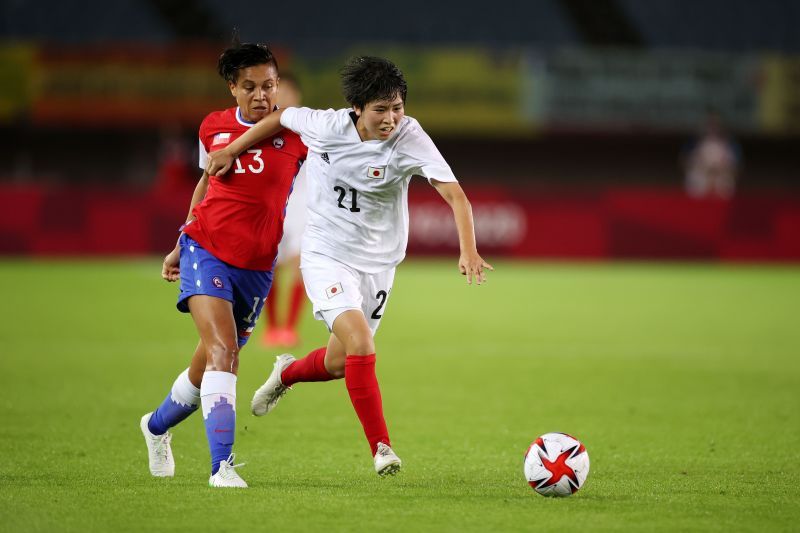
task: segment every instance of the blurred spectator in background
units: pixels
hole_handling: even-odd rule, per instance
[[[730,198],[734,193],[741,157],[739,145],[725,132],[719,113],[711,109],[707,114],[703,130],[697,138],[688,144],[684,150],[682,158],[685,172],[685,190],[693,198]]]
[[[306,187],[305,171],[302,167],[295,180],[292,192],[288,201],[284,226],[284,233],[278,249],[277,263],[270,295],[266,303],[267,310],[265,319],[266,323],[262,337],[262,344],[266,346],[294,346],[300,343],[297,327],[301,309],[307,299],[300,269],[300,248],[301,238],[307,222]],[[278,107],[283,108],[300,106],[302,96],[298,82],[291,74],[284,73],[280,76],[278,91]],[[287,291],[289,296],[282,296]]]
[[[164,126],[160,131],[159,164],[153,186],[153,192],[159,197],[191,197],[192,192],[197,184],[197,178],[194,166],[192,164],[197,159],[191,147],[184,137],[181,127],[175,123],[171,123]]]

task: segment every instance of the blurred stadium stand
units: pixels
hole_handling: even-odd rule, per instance
[[[242,0],[135,0],[62,2],[22,0],[6,0],[0,4],[0,39],[69,44],[101,44],[111,42],[169,43],[186,39],[198,39],[224,43],[233,27],[238,27],[244,40],[264,40],[299,51],[317,54],[357,42],[419,44],[442,44],[496,46],[527,45],[547,48],[580,45],[646,46],[652,48],[684,48],[736,52],[767,50],[789,53],[800,53],[800,32],[796,31],[800,15],[800,4],[794,0],[647,0],[535,0],[502,2],[476,9],[452,0],[441,2],[410,0],[388,13],[375,9],[375,3],[362,0],[350,1],[346,7],[330,2],[303,2],[301,12],[290,12],[297,7]]]
[[[696,1],[674,0],[618,0],[619,4],[639,31],[646,45],[652,48],[687,48],[731,52],[747,52],[768,50],[789,53],[800,53],[800,33],[797,25],[800,20],[800,2],[792,0],[770,0],[759,2],[748,0],[700,0]]]
[[[4,0],[0,5],[0,39],[7,41],[31,41],[55,44],[93,44],[100,45],[111,42],[144,42],[165,44],[174,40],[174,34],[168,23],[146,2],[139,0],[116,0],[112,2],[101,0],[82,0],[76,2],[39,1],[27,0]]]
[[[226,42],[233,27],[238,27],[244,41],[265,41],[312,54],[349,46],[355,41],[429,44],[438,43],[458,44],[563,46],[578,43],[579,39],[558,0],[533,0],[504,2],[476,9],[461,2],[432,2],[424,0],[410,0],[387,12],[384,5],[378,10],[374,2],[355,0],[344,5],[333,2],[303,2],[302,7],[244,0],[121,0],[113,2],[86,0],[79,2],[80,9],[74,3],[22,0],[5,0],[0,6],[0,38],[7,40],[35,40],[44,42],[94,44],[118,41],[170,42],[188,38]],[[87,13],[92,13],[91,24],[87,24]]]
[[[214,8],[228,27],[238,26],[246,39],[267,39],[271,42],[277,42],[303,53],[318,54],[323,50],[348,47],[354,42],[421,44],[445,44],[496,46],[531,44],[542,46],[561,46],[577,43],[577,37],[569,21],[564,15],[557,0],[536,0],[504,2],[476,9],[459,2],[432,2],[424,0],[410,0],[392,9],[377,9],[374,3],[361,0],[347,3],[347,7],[331,2],[304,3],[302,17],[293,20],[281,15],[276,16],[276,10],[268,3],[253,3],[246,0],[199,0]],[[241,13],[248,13],[248,17],[241,17]]]

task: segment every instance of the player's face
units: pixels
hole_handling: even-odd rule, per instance
[[[278,72],[272,63],[247,67],[239,70],[237,83],[229,82],[229,87],[240,109],[244,119],[255,123],[271,112],[277,101]]]
[[[390,138],[404,116],[404,104],[401,96],[397,95],[393,100],[375,101],[366,104],[363,109],[355,108],[355,112],[358,117],[357,128],[362,140],[386,140]]]

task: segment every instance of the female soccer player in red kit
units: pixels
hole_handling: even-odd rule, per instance
[[[308,152],[298,135],[288,130],[282,130],[259,141],[235,159],[233,170],[223,177],[203,175],[195,189],[188,218],[175,248],[164,259],[162,277],[168,281],[180,281],[179,311],[191,313],[200,339],[188,369],[179,375],[162,404],[153,412],[142,416],[141,429],[148,447],[150,470],[154,476],[174,476],[174,466],[168,429],[182,421],[201,405],[210,450],[212,467],[209,485],[216,487],[248,487],[235,469],[232,447],[234,442],[236,385],[239,353],[253,330],[272,283],[272,271],[283,230],[285,207],[297,173]],[[218,68],[238,106],[212,113],[202,121],[199,132],[200,167],[205,168],[209,152],[226,146],[275,109],[279,79],[277,63],[270,50],[263,45],[241,44],[224,51],[219,60]]]

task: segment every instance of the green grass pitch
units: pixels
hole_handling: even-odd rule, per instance
[[[199,413],[172,431],[177,476],[167,480],[150,478],[138,419],[161,402],[175,376],[186,366],[196,338],[191,320],[173,309],[178,287],[160,281],[158,260],[104,261],[4,261],[0,265],[4,285],[0,326],[0,531],[458,531],[609,530],[798,531],[800,524],[800,271],[797,267],[660,264],[570,264],[498,262],[486,286],[467,287],[452,261],[409,261],[400,267],[377,342],[379,375],[390,434],[405,467],[399,476],[382,480],[373,473],[369,452],[342,382],[297,385],[270,416],[254,419],[247,410],[251,393],[268,376],[275,354],[260,347],[256,336],[241,355],[235,452],[250,488],[246,491],[208,489],[208,450]],[[570,499],[547,499],[533,493],[522,476],[522,455],[535,436],[550,431],[569,432],[585,442],[593,464],[585,487]],[[322,344],[327,334],[306,309],[300,355]]]

